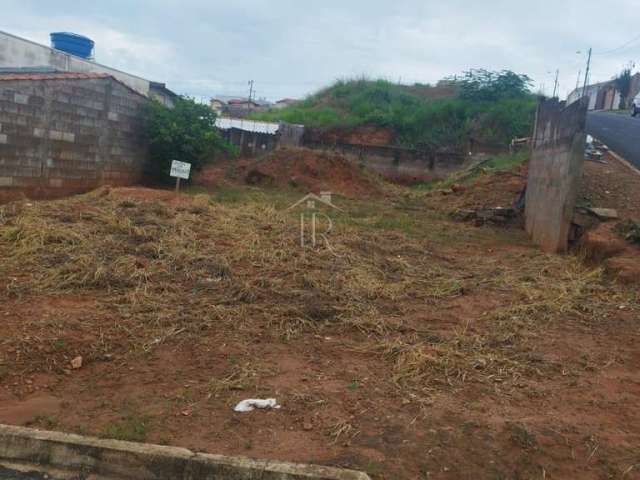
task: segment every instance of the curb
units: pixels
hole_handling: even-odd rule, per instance
[[[34,471],[50,475],[56,478],[78,478],[78,474],[97,480],[194,480],[198,479],[217,480],[311,480],[370,480],[369,476],[362,472],[337,468],[303,464],[196,453],[184,448],[162,446],[102,439],[58,432],[43,431],[0,424],[0,466],[17,471]]]
[[[608,151],[614,158],[627,167],[632,170],[635,174],[640,175],[640,170],[621,156],[613,151],[613,150],[609,149]]]

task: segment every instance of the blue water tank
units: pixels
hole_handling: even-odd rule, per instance
[[[55,32],[50,34],[52,48],[63,51],[72,55],[88,59],[93,56],[94,41],[84,36],[67,32]]]

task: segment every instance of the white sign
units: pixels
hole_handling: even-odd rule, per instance
[[[173,160],[171,166],[170,176],[179,178],[184,179],[188,179],[190,172],[191,164],[189,163]]]

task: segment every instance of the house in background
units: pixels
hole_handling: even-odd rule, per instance
[[[244,97],[216,96],[210,100],[210,108],[215,111],[218,115],[223,116],[239,118],[243,118],[252,113],[268,111],[273,104],[264,99],[249,99]]]
[[[572,104],[584,96],[589,97],[588,110],[615,110],[619,109],[620,102],[621,98],[620,94],[614,84],[613,80],[610,81],[597,83],[598,84],[589,85],[585,88],[581,87],[575,89],[567,96],[567,105]]]
[[[268,122],[239,118],[220,117],[216,121],[216,126],[226,140],[237,147],[242,156],[257,156],[275,149],[280,146],[301,146],[304,132],[304,126],[279,122]]]
[[[567,104],[571,104],[578,100],[586,95],[589,99],[588,110],[617,110],[621,108],[621,95],[616,86],[614,80],[610,80],[590,85],[585,88],[581,87],[575,89],[567,96]],[[629,108],[631,101],[640,91],[640,72],[632,76],[630,91],[626,103],[622,108]]]
[[[142,177],[149,147],[144,130],[144,106],[151,98],[169,107],[173,106],[178,96],[163,83],[155,82],[97,63],[93,59],[94,42],[87,37],[67,32],[51,33],[52,48],[0,31],[0,203],[25,196],[32,198],[49,198],[87,191],[101,184],[126,185],[138,182]]]
[[[166,88],[165,84],[151,81],[135,75],[110,67],[98,63],[93,60],[92,54],[82,56],[55,48],[43,45],[5,32],[0,31],[0,68],[7,70],[24,69],[41,69],[51,72],[95,73],[106,74],[116,79],[125,85],[148,98],[153,98],[168,106],[172,105],[177,95]],[[63,32],[52,34],[52,43],[56,35],[74,39],[89,42],[92,50],[94,44],[89,38]]]
[[[627,107],[630,107],[632,102],[633,98],[639,94],[640,94],[640,72],[639,72],[632,76],[631,82],[631,86],[629,96],[628,100],[627,98],[628,103]]]
[[[223,111],[227,104],[226,101],[219,98],[212,98],[210,101],[210,107],[216,114],[220,115],[224,112]]]
[[[291,106],[299,102],[299,100],[291,98],[285,98],[275,102],[275,103],[272,108],[279,109],[283,109],[287,107]]]

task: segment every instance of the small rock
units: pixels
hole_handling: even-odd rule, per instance
[[[304,422],[303,424],[303,428],[305,431],[309,431],[313,429],[313,425],[309,422]]]
[[[72,369],[79,369],[81,368],[83,363],[83,359],[82,356],[77,356],[70,362]]]
[[[615,209],[605,208],[589,208],[588,211],[597,217],[601,220],[605,220],[616,219],[618,218],[618,214]]]

